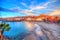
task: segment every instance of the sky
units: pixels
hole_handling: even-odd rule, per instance
[[[55,11],[59,10],[60,12],[60,0],[0,0],[0,17],[10,17],[21,16],[34,15],[47,14],[48,14]]]

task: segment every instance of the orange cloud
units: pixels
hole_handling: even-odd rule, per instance
[[[60,10],[56,10],[52,12],[51,11],[50,15],[60,15]]]

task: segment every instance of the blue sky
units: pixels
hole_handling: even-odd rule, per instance
[[[44,14],[48,14],[56,10],[60,10],[60,0],[0,0],[0,16],[5,17],[10,17],[17,16],[21,16],[34,15],[38,15],[43,13]]]

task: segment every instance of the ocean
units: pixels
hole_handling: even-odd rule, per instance
[[[21,34],[22,33],[27,33],[28,31],[26,28],[25,22],[7,22],[10,26],[11,27],[10,31],[5,31],[4,34],[5,36],[12,37],[16,37],[16,36]]]

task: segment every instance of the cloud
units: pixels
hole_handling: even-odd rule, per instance
[[[35,5],[30,5],[30,10],[34,11],[35,10],[39,10],[46,9],[51,2],[47,2],[42,5],[38,5],[34,6]]]
[[[25,6],[29,8],[29,11],[28,9],[20,11],[21,12],[28,15],[36,15],[37,13],[33,11],[36,10],[41,10],[46,8],[49,3],[49,2],[46,3],[42,6],[36,5],[38,6],[34,6],[33,4],[28,7],[27,5],[24,4],[26,3],[21,3],[25,5],[23,6]]]
[[[22,2],[21,3],[23,6],[31,10],[40,10],[46,8],[50,2],[47,2],[42,5],[43,6],[37,5],[36,6],[34,5],[35,1],[32,1],[29,7],[26,3]]]
[[[20,3],[25,7],[28,8],[27,4],[23,2]]]
[[[59,1],[57,0],[49,0],[53,2]]]
[[[50,10],[48,9],[47,9],[48,5],[54,2],[56,2],[56,0],[51,1],[53,2],[49,2],[49,1],[45,3],[42,4],[44,5],[34,5],[35,1],[32,1],[29,7],[25,2],[21,2],[20,5],[21,3],[24,7],[29,8],[24,10],[17,6],[17,7],[11,9],[11,10],[16,11],[20,13],[22,13],[28,15],[34,15],[39,14],[35,11],[38,10],[44,10],[42,9]],[[53,9],[49,9],[51,10]]]
[[[47,9],[48,6],[49,6],[49,4],[56,2],[57,0],[51,0],[51,2],[49,1],[45,3],[43,3],[43,5],[34,5],[35,1],[31,1],[31,3],[29,7],[26,3],[23,2],[20,3],[25,7],[28,8],[28,9],[25,10],[22,10],[22,11],[24,14],[27,14],[27,15],[34,15],[34,14],[37,14],[37,12],[36,13],[34,11],[36,11],[36,10],[43,10],[43,9]],[[28,10],[28,9],[30,9]]]
[[[31,5],[30,8],[32,10],[41,10],[47,8],[49,4],[56,2],[56,0],[55,1],[49,2],[44,3],[41,7],[40,5],[35,6]]]
[[[21,4],[25,7],[29,8],[25,10],[20,9],[20,7],[16,7],[11,9],[14,10],[20,13],[23,13],[27,15],[36,15],[37,13],[33,10],[41,10],[46,8],[50,2],[47,2],[41,6],[39,5],[34,6],[33,4],[29,6],[23,2]],[[29,9],[29,10],[28,11],[28,9]]]
[[[20,7],[16,7],[7,9],[7,8],[0,7],[0,11],[7,12],[17,12],[22,11]]]
[[[19,12],[29,15],[35,15],[36,13],[30,10],[23,10]]]
[[[28,15],[36,15],[34,14],[36,13],[31,10],[26,10],[28,9],[24,10],[19,7],[13,7],[15,8],[10,8],[10,10],[15,11],[19,13],[22,13]]]
[[[12,10],[0,7],[0,11],[9,12],[14,12],[16,11]]]
[[[12,10],[16,12],[22,11],[21,10],[21,8],[17,6],[9,9]]]
[[[30,7],[32,11],[33,10],[40,10],[46,8],[42,6],[36,6],[34,7]]]
[[[46,7],[52,2],[47,2],[42,6]]]
[[[48,15],[60,15],[60,10],[56,10],[52,12]]]

